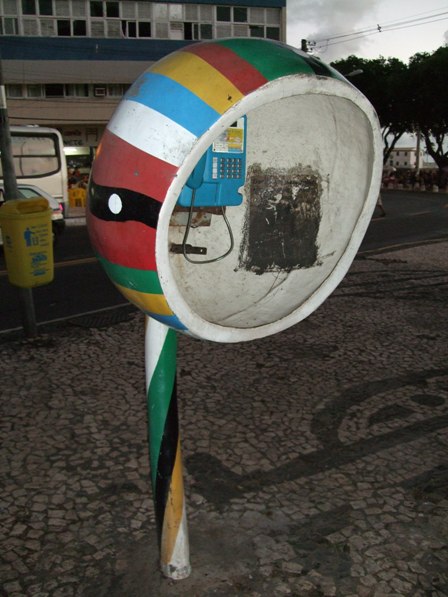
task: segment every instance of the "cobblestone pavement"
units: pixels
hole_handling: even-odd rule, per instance
[[[102,318],[84,318],[49,328],[37,341],[3,338],[0,347],[1,388],[2,488],[0,511],[1,557],[1,596],[161,597],[382,596],[438,597],[448,595],[448,300],[447,242],[357,259],[338,290],[307,320],[282,334],[251,343],[226,346],[179,337],[178,386],[193,574],[184,581],[168,581],[159,574],[157,544],[148,468],[142,315],[132,310],[121,310],[122,323]]]

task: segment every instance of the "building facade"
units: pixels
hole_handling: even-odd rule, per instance
[[[392,150],[388,162],[388,166],[396,168],[410,168],[412,169],[417,167],[417,165],[420,167],[423,165],[423,152],[424,151],[420,150],[420,155],[419,160],[417,164],[417,149],[414,147],[399,147]]]
[[[59,129],[62,134],[69,164],[88,169],[104,129],[123,94],[136,78],[154,62],[183,46],[197,41],[233,37],[255,37],[286,41],[286,0],[226,0],[224,5],[208,0],[151,2],[144,0],[0,0],[0,48],[10,124],[47,126]]]

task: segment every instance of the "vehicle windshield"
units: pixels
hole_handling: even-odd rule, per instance
[[[18,191],[19,198],[29,199],[37,197],[41,197],[43,195],[41,195],[32,189],[28,188],[19,188]]]

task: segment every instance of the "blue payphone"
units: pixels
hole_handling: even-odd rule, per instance
[[[181,192],[178,199],[178,204],[182,207],[189,207],[193,204],[195,208],[206,207],[213,207],[236,206],[242,204],[242,196],[239,191],[245,180],[246,158],[246,118],[244,115],[225,130],[213,143],[204,154],[194,169]]]

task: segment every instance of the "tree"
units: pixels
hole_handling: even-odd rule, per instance
[[[448,173],[448,123],[447,94],[448,46],[443,46],[431,54],[425,53],[419,53],[410,58],[409,70],[410,94],[415,119],[425,143],[428,154],[432,157],[439,169],[440,177],[439,184],[445,184]]]
[[[384,145],[383,156],[383,163],[386,163],[397,142],[405,132],[413,131],[412,105],[409,101],[408,86],[408,67],[398,59],[381,57],[377,59],[370,60],[359,58],[355,56],[350,56],[346,59],[331,63],[333,67],[346,76],[355,71],[362,70],[360,74],[347,78],[370,100],[378,115],[381,126]]]

